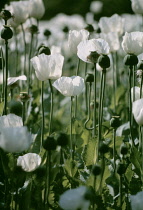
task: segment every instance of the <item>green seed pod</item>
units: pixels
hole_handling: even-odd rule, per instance
[[[50,136],[48,136],[46,140],[44,140],[43,144],[43,148],[48,151],[55,150],[57,145],[56,141],[55,141],[54,137]]]
[[[104,69],[111,67],[110,66],[110,60],[108,56],[106,55],[100,55],[97,62],[98,62],[99,66]]]
[[[1,17],[5,20],[7,20],[11,18],[12,17],[11,13],[7,10],[2,10],[1,15]]]
[[[12,38],[13,34],[13,32],[9,26],[5,26],[4,24],[4,27],[1,31],[1,38],[7,40]]]
[[[102,170],[100,166],[96,164],[95,164],[92,169],[92,172],[94,176],[96,176],[100,175]]]
[[[40,54],[45,53],[43,54],[50,55],[51,53],[51,52],[49,48],[45,46],[41,46],[38,53]]]
[[[125,164],[121,163],[120,162],[117,166],[117,173],[120,175],[124,174],[126,172],[126,168]]]
[[[86,78],[85,76],[85,81],[88,82],[94,82],[94,75],[90,73],[87,73]]]
[[[131,66],[139,64],[138,63],[138,57],[136,55],[132,54],[127,54],[124,58],[124,64],[128,66]]]
[[[124,143],[123,143],[120,148],[120,152],[122,155],[126,155],[128,152],[128,148],[126,144]]]
[[[103,142],[100,142],[99,148],[99,152],[102,154],[104,154],[108,152],[109,150],[109,149],[108,145]]]
[[[100,55],[95,51],[90,52],[90,55],[87,56],[87,59],[91,61],[92,63],[96,63]]]
[[[57,139],[57,144],[62,147],[66,146],[67,145],[68,145],[69,140],[67,135],[66,134],[61,132],[61,133],[58,134]]]
[[[38,32],[38,27],[35,25],[31,25],[29,28],[29,30],[31,33],[32,34],[37,34]]]
[[[10,113],[12,113],[19,116],[22,116],[22,103],[18,101],[12,100],[9,104]]]
[[[51,34],[50,30],[46,29],[44,32],[44,36],[49,37]]]
[[[110,121],[110,126],[114,128],[118,128],[119,127],[121,123],[120,116],[112,116],[112,117]]]

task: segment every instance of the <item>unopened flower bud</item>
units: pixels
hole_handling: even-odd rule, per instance
[[[110,126],[114,128],[118,128],[119,127],[121,123],[120,116],[112,116],[112,117],[110,121]]]
[[[100,175],[102,170],[101,167],[102,166],[100,166],[96,164],[95,164],[92,169],[92,172],[94,176],[96,176]]]
[[[22,102],[27,102],[30,98],[30,97],[27,92],[20,92],[20,96],[19,97]]]
[[[99,152],[102,154],[104,154],[108,152],[109,150],[109,148],[107,144],[103,142],[100,142],[99,148]]]
[[[13,34],[13,32],[9,26],[4,25],[4,27],[1,31],[1,38],[7,40],[12,38]]]
[[[126,168],[125,164],[121,163],[120,162],[117,166],[117,173],[120,175],[124,174],[126,172]]]
[[[39,54],[45,53],[43,54],[50,55],[51,53],[51,52],[49,48],[45,46],[41,46],[39,50]]]
[[[62,147],[66,146],[67,144],[68,146],[68,142],[69,140],[67,134],[63,133],[59,133],[57,137],[57,144],[61,146]]]
[[[98,63],[101,68],[105,69],[110,67],[110,60],[108,56],[106,55],[100,55],[98,59]]]
[[[122,155],[126,155],[128,152],[128,148],[126,144],[124,143],[123,143],[120,148],[120,152]]]
[[[18,116],[22,116],[22,106],[21,102],[13,100],[9,103],[10,114],[11,113],[12,113]]]
[[[38,32],[38,27],[35,25],[31,25],[28,30],[32,33],[30,34],[37,34]]]
[[[12,17],[11,13],[7,10],[2,10],[1,15],[1,17],[5,20],[7,20],[11,18]]]
[[[57,145],[56,140],[55,141],[54,137],[50,136],[48,136],[46,140],[44,140],[43,144],[43,148],[48,151],[55,150]]]
[[[90,73],[87,73],[86,78],[85,76],[85,81],[88,82],[94,82],[94,75]]]
[[[124,58],[124,64],[128,66],[130,66],[137,65],[138,61],[138,57],[136,55],[132,54],[127,54]]]

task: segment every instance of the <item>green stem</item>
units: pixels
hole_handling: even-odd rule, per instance
[[[22,113],[22,117],[23,125],[24,127],[25,121],[25,113],[26,109],[25,108],[26,104],[27,103],[23,102]]]
[[[142,165],[141,167],[142,169],[141,171],[142,171],[141,175],[142,179],[141,177],[142,183],[142,188],[143,190],[143,138],[141,140],[141,155],[142,159],[141,157],[142,163],[141,162]],[[141,136],[143,137],[143,126],[141,126]]]
[[[41,134],[41,147],[43,145],[44,137],[44,129],[45,125],[44,116],[44,101],[43,96],[44,92],[43,94],[44,90],[44,81],[42,81],[41,84],[41,101],[42,115],[42,121]]]
[[[132,76],[133,66],[130,66],[129,73],[129,120],[130,128],[130,132],[132,143],[134,146],[135,146],[133,138],[132,127],[132,118],[133,120],[132,113],[132,98],[131,94],[132,80]]]
[[[79,97],[75,96],[75,107],[74,114],[74,118],[76,118],[77,110],[78,98]],[[76,76],[78,76],[79,68],[80,63],[80,59],[78,58],[77,66],[76,71]]]
[[[119,196],[120,208],[122,208],[122,175],[120,175],[119,186]]]
[[[94,126],[93,133],[94,138],[96,135],[96,63],[94,63],[94,110],[93,123],[93,128]]]
[[[113,129],[113,164],[114,174],[116,170],[116,129]]]
[[[71,100],[70,111],[70,147],[71,157],[73,160],[73,149],[72,136],[72,120],[73,122],[72,116],[72,112],[73,100],[73,96],[71,96]]]
[[[142,93],[143,81],[143,70],[142,72],[141,78],[140,91],[140,98],[142,98]]]
[[[49,195],[50,191],[50,177],[51,163],[51,151],[47,151],[46,154],[47,152],[46,156],[47,154],[46,161],[46,176],[45,185],[44,200],[44,204],[47,205],[47,210],[49,209],[48,200]]]
[[[49,78],[49,82],[51,93],[51,101],[50,114],[49,128],[49,136],[51,133],[52,129],[52,125],[53,111],[53,87],[51,83],[51,81]]]
[[[114,108],[114,112],[116,112],[116,69],[114,56],[112,53],[113,67],[113,76],[112,74],[113,78],[113,94]]]
[[[26,45],[25,32],[23,26],[23,24],[21,24],[21,27],[23,35],[24,47],[24,62],[23,73],[21,73],[27,75],[26,72]],[[29,76],[30,78],[30,75]]]
[[[3,102],[5,88],[5,78],[4,65],[4,57],[2,47],[1,48],[1,53],[2,63],[2,67],[3,79],[2,88],[2,92],[1,97],[2,95],[2,100]]]
[[[31,39],[29,53],[29,61],[28,74],[28,94],[29,94],[31,87],[31,62],[30,61],[32,52],[33,42],[33,33],[31,33]]]
[[[89,91],[88,96],[89,94],[88,101],[88,115],[87,119],[84,124],[85,129],[89,130],[93,130],[93,127],[88,128],[87,125],[91,118],[91,112],[90,107],[91,93],[92,83],[91,82],[87,85],[89,85]]]
[[[85,112],[87,115],[88,106],[88,102],[87,89],[87,82],[85,85]],[[87,63],[85,63],[85,75],[86,77],[87,69]]]
[[[6,70],[5,75],[5,84],[4,99],[4,115],[7,115],[7,86],[8,72],[8,42],[9,41],[5,40],[5,72]]]
[[[16,60],[15,64],[15,68],[16,76],[18,76],[18,69],[17,71],[18,67],[18,43],[17,38],[16,29],[14,30],[15,34],[14,32],[15,44],[16,52],[15,57],[16,55],[15,60]]]

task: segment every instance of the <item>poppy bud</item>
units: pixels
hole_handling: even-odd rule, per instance
[[[85,76],[85,81],[88,82],[94,82],[94,75],[90,73],[87,73],[86,78]]]
[[[110,60],[108,56],[106,55],[100,55],[98,59],[98,63],[101,68],[105,69],[110,67]]]
[[[108,145],[103,142],[100,142],[99,148],[99,152],[103,154],[107,153],[109,150],[109,149]]]
[[[4,25],[4,27],[1,31],[1,38],[7,40],[12,38],[13,34],[13,32],[9,26]]]
[[[56,141],[55,141],[54,137],[50,136],[48,136],[46,140],[44,140],[43,144],[43,148],[48,151],[55,150],[57,145]]]
[[[128,152],[128,148],[126,144],[124,143],[121,145],[120,152],[122,155],[126,155]]]
[[[67,144],[68,146],[68,136],[64,133],[59,133],[57,137],[57,144],[61,146],[62,147],[66,146]]]
[[[5,20],[7,20],[11,18],[12,17],[11,13],[7,10],[2,10],[1,15],[1,17]]]
[[[31,27],[29,27],[29,32],[30,30],[31,34],[37,34],[38,32],[38,27],[35,25],[31,25]]]
[[[44,36],[49,37],[51,34],[50,30],[46,29],[44,32]]]
[[[137,64],[138,62],[138,57],[136,55],[132,54],[127,54],[124,58],[124,64],[128,66],[132,66]]]
[[[27,92],[20,92],[20,100],[23,102],[27,102],[30,98],[30,97]]]
[[[126,168],[125,164],[121,163],[120,162],[117,166],[117,173],[120,175],[124,174],[126,172]]]
[[[111,127],[116,128],[120,126],[121,122],[120,117],[118,116],[112,116],[111,121],[110,119],[110,123]]]
[[[21,102],[13,100],[9,103],[10,114],[11,113],[12,113],[18,116],[22,116],[22,106]]]
[[[100,166],[96,164],[95,164],[92,169],[92,172],[94,176],[96,176],[100,175],[102,170]]]
[[[49,48],[45,46],[41,46],[39,50],[39,54],[45,53],[43,54],[50,55],[51,53],[51,52]]]

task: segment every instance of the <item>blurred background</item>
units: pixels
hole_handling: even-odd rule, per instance
[[[56,14],[60,13],[64,13],[68,15],[77,14],[79,14],[85,17],[85,14],[89,11],[92,0],[43,0],[46,10],[45,14],[42,19],[44,20],[48,20],[54,17]],[[103,2],[103,7],[101,12],[100,14],[96,14],[95,19],[96,20],[100,20],[98,19],[102,16],[106,16],[108,17],[116,13],[119,14],[128,13],[132,14],[133,12],[131,8],[131,1],[129,0],[101,0],[102,4]],[[9,3],[11,1],[9,0],[0,0],[0,9],[1,11],[4,6],[4,5]]]

